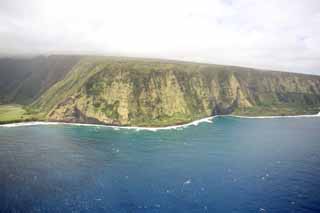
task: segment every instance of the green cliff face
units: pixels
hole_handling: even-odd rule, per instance
[[[197,119],[217,114],[266,115],[281,115],[315,113],[319,111],[320,101],[320,77],[316,76],[268,71],[264,72],[246,68],[201,64],[168,61],[99,57],[84,57],[64,77],[45,92],[32,104],[32,108],[44,113],[47,120],[57,121],[99,123],[118,125],[147,126],[164,126],[187,122]]]
[[[51,56],[42,56],[31,58],[0,58],[0,104],[6,104],[10,103],[21,104],[30,104],[38,97],[58,81],[62,80],[74,65],[80,60],[80,56],[53,55]]]

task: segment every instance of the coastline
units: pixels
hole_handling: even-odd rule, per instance
[[[111,128],[115,130],[125,129],[130,130],[134,130],[138,131],[142,130],[153,131],[163,130],[182,129],[191,126],[196,126],[200,124],[201,123],[212,123],[214,118],[219,117],[230,117],[246,119],[271,119],[294,118],[308,118],[319,117],[320,119],[320,111],[319,113],[310,115],[299,115],[277,116],[251,116],[231,115],[233,114],[227,115],[220,115],[210,116],[184,124],[175,125],[162,127],[149,127],[127,126],[117,126],[113,125],[93,124],[79,123],[57,122],[37,121],[23,122],[3,124],[0,125],[0,128],[3,127],[13,128],[14,127],[28,126],[49,125],[61,125],[80,126]]]
[[[226,115],[224,116],[229,116],[238,118],[255,119],[263,119],[280,118],[305,118],[320,117],[320,112],[316,113],[318,114],[314,114],[298,115],[287,115],[271,116],[249,116],[233,115]]]
[[[48,125],[62,125],[79,126],[98,127],[107,128],[111,128],[115,130],[125,129],[130,130],[134,130],[138,131],[143,130],[154,131],[161,130],[180,129],[185,128],[189,126],[197,126],[198,124],[207,122],[208,123],[212,123],[212,119],[218,116],[211,116],[209,117],[208,117],[193,121],[189,123],[176,125],[161,127],[148,127],[128,126],[117,126],[113,125],[93,124],[80,123],[56,122],[37,121],[31,122],[23,122],[15,123],[1,124],[0,127],[10,127],[8,128],[16,127],[27,126]]]

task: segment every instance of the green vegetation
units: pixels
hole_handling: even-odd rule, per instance
[[[56,76],[52,85],[41,86],[41,91],[29,97],[35,101],[24,107],[23,117],[16,111],[18,117],[12,117],[6,121],[30,119],[72,122],[97,123],[132,126],[165,126],[184,123],[215,114],[230,114],[256,116],[261,115],[289,115],[318,113],[320,105],[320,77],[309,75],[257,70],[238,67],[159,60],[112,57],[79,57],[70,70],[64,71],[60,77],[53,75],[55,69],[63,70],[59,64],[63,57],[56,61],[57,65],[48,71],[44,71],[40,73],[51,73],[44,79],[50,79],[51,75]],[[4,102],[9,99],[0,97],[0,101]],[[34,79],[39,79],[34,75]]]
[[[274,106],[258,106],[252,107],[245,109],[236,109],[232,114],[236,115],[247,116],[272,116],[276,115],[280,116],[295,115],[305,115],[305,114],[309,115],[316,114],[320,111],[320,107],[308,107],[296,106],[280,105],[276,105]]]
[[[0,104],[16,103],[26,105],[32,102],[44,92],[58,81],[63,79],[70,69],[83,57],[79,56],[53,55],[51,56],[42,56],[31,58],[0,58]]]
[[[8,123],[12,123],[25,121],[29,121],[42,120],[40,115],[34,112],[32,112],[24,107],[20,105],[0,105],[0,124]]]

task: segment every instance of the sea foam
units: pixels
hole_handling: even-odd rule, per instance
[[[233,117],[237,118],[254,119],[261,119],[282,118],[303,118],[320,117],[320,111],[318,114],[310,115],[303,115],[281,116],[249,116],[227,115],[220,115],[212,116],[193,121],[189,123],[185,124],[169,126],[165,127],[145,127],[123,126],[106,125],[96,124],[91,124],[77,123],[55,122],[43,122],[39,121],[35,122],[29,122],[13,123],[0,125],[0,127],[17,127],[28,126],[49,125],[62,125],[81,126],[96,127],[111,128],[115,130],[125,129],[129,130],[142,131],[140,130],[154,131],[163,130],[182,129],[186,128],[190,126],[196,126],[200,124],[201,123],[212,123],[214,118],[217,117]]]
[[[96,127],[111,128],[115,130],[118,130],[123,129],[141,131],[141,130],[154,131],[163,130],[178,129],[182,129],[191,126],[196,126],[204,122],[211,123],[213,118],[216,116],[210,116],[212,117],[207,117],[202,119],[196,120],[192,122],[186,124],[176,125],[164,127],[145,127],[125,126],[104,125],[98,124],[90,124],[76,123],[56,122],[43,122],[39,121],[35,122],[29,122],[13,123],[0,125],[0,127],[11,127],[9,128],[16,127],[29,126],[50,125],[62,125],[81,126]]]
[[[230,115],[225,115],[228,116],[239,118],[257,119],[264,119],[281,118],[305,118],[320,117],[320,111],[318,114],[306,115],[297,115],[281,116],[246,116]]]

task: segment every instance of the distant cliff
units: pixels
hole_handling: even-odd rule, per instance
[[[31,103],[33,101],[40,95],[58,81],[63,79],[75,64],[82,58],[78,56],[54,55],[49,57],[42,56],[30,58],[0,58],[0,104],[14,103],[25,104]]]
[[[150,126],[163,126],[187,122],[204,117],[219,114],[260,115],[285,115],[318,113],[320,105],[320,76],[298,74],[269,71],[262,71],[246,68],[160,60],[101,57],[82,57],[65,75],[42,94],[31,106],[44,114],[46,120],[73,122],[96,123],[119,125]]]

